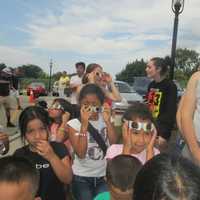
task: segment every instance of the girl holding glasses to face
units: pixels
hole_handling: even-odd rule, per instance
[[[128,108],[123,117],[123,125],[122,130],[123,144],[117,144],[111,145],[107,151],[106,159],[111,159],[120,154],[128,154],[136,157],[144,164],[147,160],[151,159],[154,155],[158,154],[159,152],[155,147],[154,149],[154,144],[156,140],[157,133],[153,120],[152,116],[148,108],[145,104],[141,103],[135,103],[130,107]]]

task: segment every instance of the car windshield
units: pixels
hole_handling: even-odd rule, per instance
[[[117,82],[115,82],[115,85],[118,89],[120,93],[131,93],[135,92],[127,83]]]
[[[149,78],[145,77],[135,77],[134,80],[134,87],[148,87],[148,86],[151,81]]]

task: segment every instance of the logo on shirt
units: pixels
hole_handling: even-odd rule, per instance
[[[147,98],[148,104],[148,106],[150,110],[151,111],[154,118],[157,118],[160,112],[160,107],[162,96],[162,92],[161,92],[158,90],[152,88],[148,94]]]
[[[36,169],[43,169],[41,168],[46,169],[50,167],[50,164],[48,163],[44,164],[40,164],[36,163]]]

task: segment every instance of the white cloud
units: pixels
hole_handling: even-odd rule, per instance
[[[29,43],[26,45],[28,49],[28,54],[26,50],[18,49],[9,49],[11,52],[13,63],[17,62],[21,58],[42,63],[47,62],[49,56],[36,55],[37,50],[49,52],[57,55],[64,53],[71,54],[71,58],[67,57],[66,61],[64,57],[61,60],[56,60],[58,66],[62,66],[66,63],[71,66],[77,61],[77,55],[80,55],[80,59],[90,62],[97,62],[105,66],[107,70],[113,74],[120,71],[128,62],[138,58],[143,58],[147,59],[153,56],[164,56],[170,53],[171,49],[171,43],[174,15],[171,9],[171,1],[161,0],[154,0],[150,1],[142,0],[101,0],[97,1],[89,0],[63,0],[56,9],[60,9],[59,14],[54,12],[54,8],[50,8],[46,11],[42,11],[38,14],[33,13],[30,22],[20,29],[27,33],[30,37]],[[191,0],[186,2],[185,8],[183,12],[180,16],[178,38],[178,46],[181,47],[195,48],[196,50],[200,50],[199,40],[194,39],[200,37],[200,27],[198,24],[200,17],[198,13],[200,8],[200,0]],[[155,45],[147,45],[148,41],[152,43],[156,40]],[[57,58],[60,59],[58,55]]]

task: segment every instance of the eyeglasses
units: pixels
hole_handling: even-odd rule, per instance
[[[50,108],[51,109],[56,109],[64,111],[64,109],[59,103],[55,103],[51,105]]]
[[[143,130],[145,133],[152,132],[155,128],[154,124],[153,123],[145,122],[140,122],[128,121],[128,128],[133,130],[134,131],[138,132],[139,131],[143,129]]]
[[[89,106],[85,105],[86,108],[89,107],[88,111],[89,110],[91,112],[99,113],[104,111],[103,107],[95,106]]]

